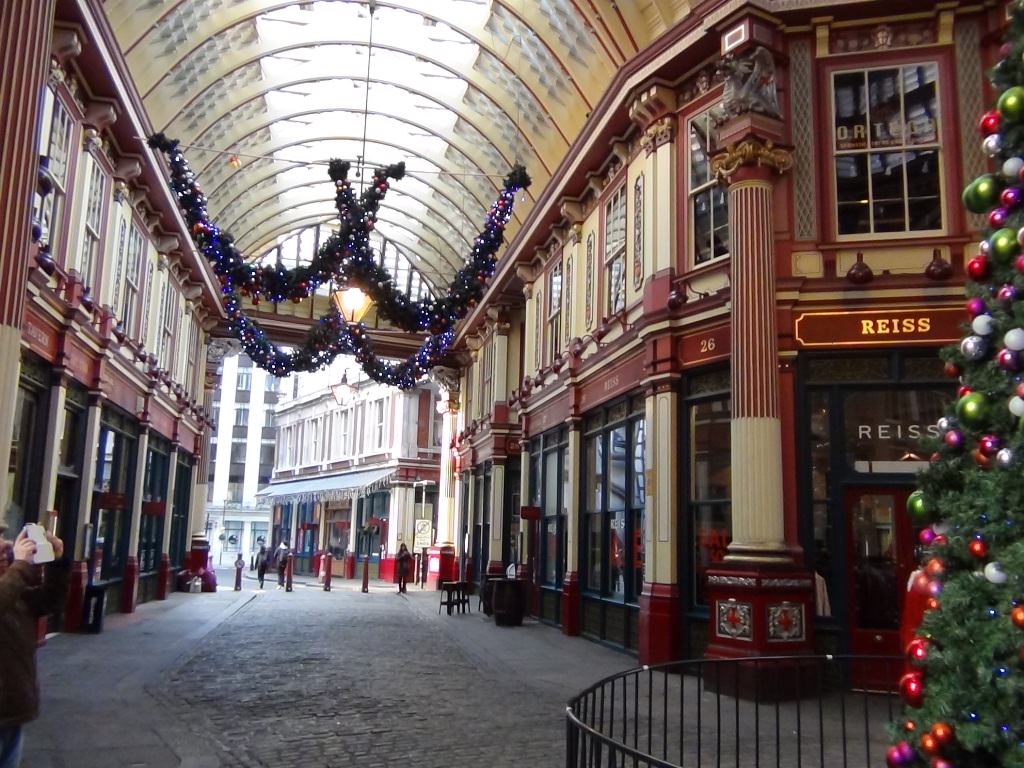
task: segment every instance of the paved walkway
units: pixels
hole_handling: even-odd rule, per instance
[[[636,665],[632,657],[529,621],[520,628],[499,628],[480,614],[437,616],[438,593],[413,589],[401,596],[390,585],[374,584],[367,596],[358,592],[358,582],[337,581],[331,594],[310,583],[297,585],[292,593],[277,591],[269,578],[262,593],[248,577],[241,592],[230,591],[234,572],[221,572],[222,591],[205,595],[173,594],[168,601],[143,604],[134,615],[109,615],[102,635],[56,635],[39,653],[44,715],[28,728],[24,768],[137,768],[247,766],[294,768],[408,766],[447,768],[530,766],[557,768],[564,760],[564,705],[567,698],[601,677]]]

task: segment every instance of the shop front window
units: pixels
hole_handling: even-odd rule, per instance
[[[531,504],[541,509],[538,575],[539,583],[559,589],[564,578],[567,563],[565,507],[567,444],[567,429],[559,428],[538,436],[531,444],[530,454],[531,468],[530,494]]]
[[[157,447],[151,447],[147,453],[143,492],[143,513],[140,523],[138,558],[141,573],[155,570],[158,564],[162,542],[164,519],[166,512],[166,495],[170,462],[170,455]]]
[[[101,429],[98,447],[95,489],[93,505],[94,554],[98,561],[93,561],[94,568],[98,566],[100,578],[104,580],[122,576],[128,540],[128,522],[130,518],[131,485],[136,459],[136,441],[134,436],[105,423]],[[119,423],[126,421],[115,415],[111,418]]]
[[[692,401],[688,404],[689,470],[689,506],[692,529],[693,565],[693,605],[698,606],[706,605],[706,571],[723,560],[731,539],[731,450],[730,431],[731,411],[729,394],[720,394],[712,398]]]
[[[616,602],[637,602],[643,583],[643,526],[644,478],[643,443],[644,423],[642,398],[635,397],[589,417],[584,445],[584,476],[586,480],[584,526],[585,556],[584,589]]]
[[[921,447],[921,439],[939,437],[939,429],[936,422],[942,416],[949,401],[949,393],[940,389],[917,389],[913,390],[861,391],[850,392],[846,395],[843,406],[846,465],[855,472],[871,474],[915,474],[927,466],[929,454]]]
[[[833,73],[832,80],[834,115],[834,171],[837,197],[836,210],[839,235],[941,231],[943,227],[940,172],[941,156],[937,63],[929,62],[893,67]]]

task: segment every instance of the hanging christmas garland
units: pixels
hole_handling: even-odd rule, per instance
[[[331,161],[328,172],[337,189],[336,204],[340,221],[339,230],[326,240],[309,264],[290,269],[250,265],[234,244],[232,236],[209,221],[205,197],[176,141],[157,133],[149,138],[149,145],[169,156],[172,185],[197,247],[210,262],[221,283],[230,326],[254,364],[277,376],[322,368],[340,354],[353,355],[371,379],[407,390],[442,357],[454,340],[454,325],[482,298],[487,280],[495,273],[495,255],[503,240],[504,228],[511,216],[516,192],[531,183],[522,165],[513,168],[485,219],[484,228],[473,242],[471,257],[449,285],[446,295],[415,302],[395,287],[392,278],[375,259],[369,233],[375,227],[377,210],[389,187],[389,179],[398,180],[404,175],[404,163],[375,169],[371,183],[357,199],[347,177],[350,165],[343,161]],[[417,351],[399,363],[389,363],[376,357],[364,323],[348,323],[334,307],[308,330],[304,344],[288,352],[271,343],[260,325],[245,314],[239,294],[250,296],[255,304],[262,298],[276,303],[289,299],[297,302],[313,294],[322,285],[331,280],[342,286],[358,286],[374,300],[380,316],[406,331],[428,331],[430,335]]]

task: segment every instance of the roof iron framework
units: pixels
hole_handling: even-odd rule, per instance
[[[234,234],[243,253],[258,254],[292,232],[333,219],[334,188],[326,173],[326,161],[334,156],[374,166],[405,160],[408,171],[379,220],[382,233],[402,247],[431,286],[443,285],[463,262],[473,235],[512,163],[524,162],[539,195],[619,66],[674,21],[674,0],[377,0],[372,6],[365,0],[108,0],[104,6],[153,129],[179,139],[187,150],[210,202],[210,217]],[[518,207],[509,235],[529,212],[530,199]]]

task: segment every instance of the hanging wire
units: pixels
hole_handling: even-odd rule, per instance
[[[360,160],[355,176],[360,179],[360,192],[364,184],[362,171],[365,163],[367,134],[371,66],[373,51],[373,29],[376,6],[376,0],[368,0],[369,24],[366,77],[365,82],[363,130],[361,148],[359,156]]]

